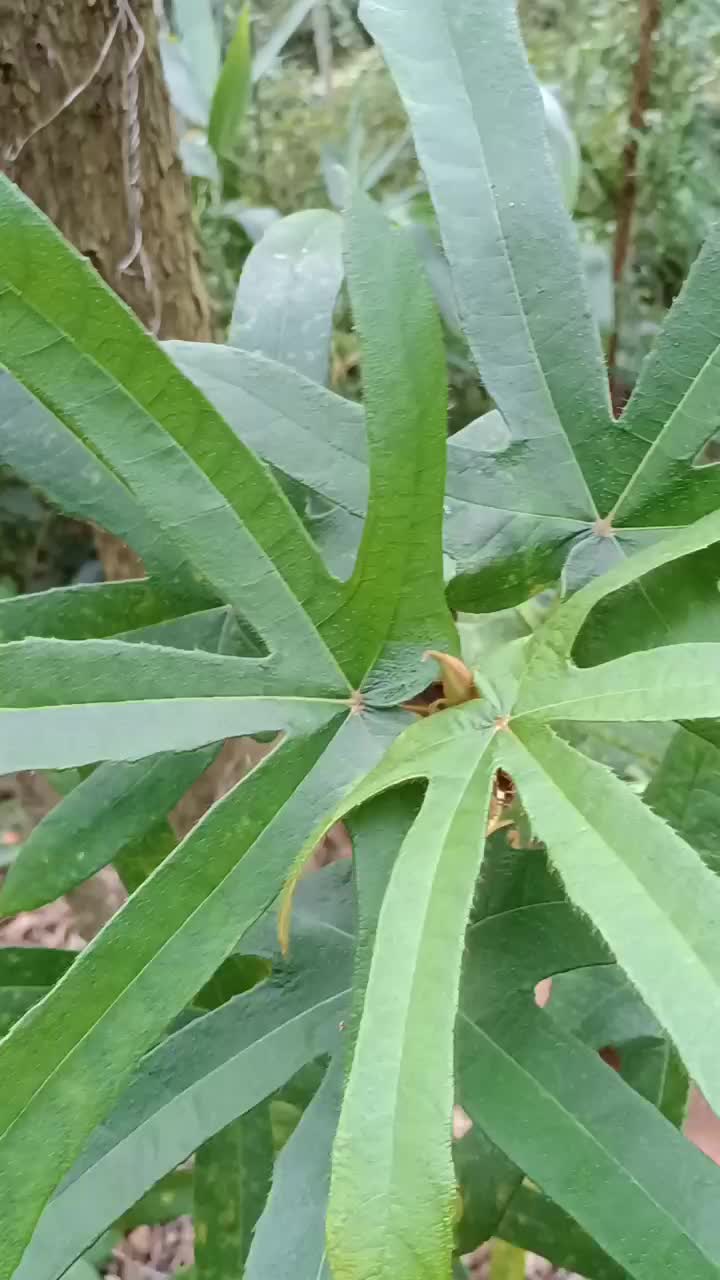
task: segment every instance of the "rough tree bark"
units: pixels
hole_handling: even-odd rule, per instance
[[[153,0],[0,0],[0,166],[93,264],[149,329],[161,336],[203,341],[211,338],[211,306],[200,268],[188,184],[178,159],[171,112],[160,61]],[[138,559],[116,539],[100,531],[95,539],[107,579],[135,577],[142,572]]]
[[[617,200],[616,230],[613,257],[613,277],[615,297],[615,314],[613,330],[609,340],[607,357],[613,403],[616,414],[621,411],[626,393],[617,385],[616,364],[622,318],[623,286],[632,244],[632,229],[638,193],[638,177],[637,173],[640,139],[646,127],[646,116],[650,102],[655,43],[662,21],[662,0],[639,0],[638,13],[638,42],[636,59],[633,67],[629,106],[628,137],[623,151],[622,178]]]
[[[153,0],[0,0],[0,158],[4,171],[39,205],[150,329],[164,336],[207,341],[212,337],[209,299],[200,270],[187,183],[178,160],[171,115],[160,63]]]

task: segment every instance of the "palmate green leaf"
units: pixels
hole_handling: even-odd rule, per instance
[[[402,781],[432,776],[424,804],[397,857],[380,913],[361,1020],[335,1142],[328,1226],[329,1259],[335,1280],[386,1272],[400,1276],[413,1274],[419,1264],[427,1276],[445,1276],[451,1249],[455,1186],[449,1146],[453,1090],[452,1037],[464,933],[482,853],[493,771],[491,728],[480,729],[471,742],[461,734],[453,711],[408,731],[380,768],[353,795],[356,803]]]
[[[279,892],[298,842],[322,827],[322,816],[379,755],[398,726],[393,716],[353,716],[310,736],[286,742],[210,812],[95,941],[48,1000],[18,1023],[0,1049],[0,1070],[15,1082],[4,1093],[0,1110],[0,1187],[12,1224],[0,1243],[0,1278],[10,1279],[46,1200],[128,1078],[137,1059],[208,978],[236,942]],[[101,1069],[108,1056],[112,1058],[112,1074]]]
[[[194,1247],[198,1280],[237,1280],[246,1273],[245,1266],[256,1226],[265,1205],[273,1177],[273,1147],[269,1103],[263,1102],[206,1142],[196,1154],[194,1172]]]
[[[503,830],[489,840],[474,910],[476,945],[489,930],[489,943],[468,957],[464,998],[488,999],[490,1009],[498,995],[494,984],[483,994],[484,976],[497,970],[502,983],[504,969],[508,969],[506,980],[513,991],[524,986],[529,995],[537,976],[574,963],[602,960],[602,954],[576,915],[569,915],[558,880],[550,874],[541,850],[519,852],[508,844]],[[460,1252],[469,1252],[490,1235],[498,1234],[561,1265],[594,1276],[617,1276],[618,1269],[576,1223],[537,1191],[520,1185],[521,1170],[488,1141],[477,1125],[457,1144],[456,1157],[464,1210],[458,1227]],[[554,975],[549,1017],[596,1049],[612,1046],[620,1051],[621,1073],[635,1088],[679,1124],[688,1086],[671,1047],[661,1039],[661,1028],[615,965],[599,964]],[[469,1048],[467,1060],[460,1063],[461,1096],[465,1105],[472,1105],[473,1090],[464,1090],[465,1073],[474,1071],[474,1049]],[[532,922],[524,945],[518,946],[518,927],[523,931],[523,920]],[[507,963],[519,951],[521,965]],[[474,1102],[481,1116],[482,1096]],[[473,982],[473,967],[479,961],[478,974]]]
[[[275,922],[262,923],[247,936],[247,946],[274,959],[271,979],[176,1033],[144,1059],[127,1091],[122,1095],[43,1214],[14,1280],[56,1280],[87,1245],[154,1183],[179,1164],[196,1147],[282,1086],[304,1063],[338,1046],[339,1028],[351,996],[352,906],[346,869],[336,867],[308,878],[299,889],[292,949],[287,957],[278,956]]]
[[[383,50],[411,119],[417,151],[432,195],[466,335],[483,379],[506,423],[506,438],[465,477],[474,497],[474,511],[458,513],[458,532],[474,530],[459,549],[448,597],[455,608],[485,610],[514,605],[559,577],[564,561],[576,586],[659,537],[662,528],[697,518],[717,505],[717,480],[712,468],[693,468],[693,457],[717,428],[712,413],[716,341],[712,313],[718,258],[715,232],[669,320],[626,419],[613,423],[600,347],[586,300],[579,251],[545,144],[542,104],[522,47],[512,0],[422,0],[420,7],[412,0],[364,0],[359,14]],[[707,624],[697,612],[689,635],[685,609],[660,582],[630,595],[622,613],[615,603],[617,642],[629,625],[639,638],[662,623],[668,631],[680,627],[688,640],[708,638]]]
[[[373,671],[365,690],[370,701],[397,702],[423,682],[422,653],[428,648],[455,651],[458,642],[444,598],[439,533],[442,524],[447,406],[441,330],[429,290],[410,245],[387,222],[369,198],[357,192],[348,222],[348,268],[355,319],[364,338],[363,368],[369,449],[362,436],[362,411],[322,388],[257,356],[194,344],[170,344],[171,354],[255,449],[281,470],[315,489],[354,518],[367,513],[355,569],[333,623],[338,632],[356,631],[352,680],[359,685]],[[323,443],[318,482],[308,445],[319,438]]]
[[[232,39],[228,48],[212,98],[208,128],[208,140],[219,158],[231,158],[236,148],[238,134],[250,102],[252,76],[252,56],[250,34],[250,5],[247,1],[241,7]]]
[[[6,321],[0,359],[69,428],[97,450],[216,594],[250,618],[270,648],[302,655],[302,665],[335,688],[346,686],[338,662],[350,683],[358,686],[382,651],[384,660],[372,683],[372,697],[393,703],[417,687],[424,647],[453,648],[456,642],[443,595],[437,532],[442,518],[445,422],[441,334],[428,289],[419,285],[417,265],[402,237],[394,237],[370,204],[359,204],[353,218],[354,268],[364,281],[355,290],[358,321],[368,331],[366,389],[370,418],[371,501],[356,572],[345,590],[325,572],[320,556],[270,476],[90,270],[61,240],[52,227],[7,181],[0,188],[0,215],[4,236],[4,275],[0,283],[0,309]],[[413,646],[418,658],[400,677],[396,658]],[[412,362],[400,331],[409,335],[417,354]],[[383,254],[375,258],[373,236],[382,236]],[[386,375],[390,352],[396,361],[393,378]],[[321,620],[322,640],[311,619]]]
[[[447,525],[456,572],[449,596],[454,608],[499,608],[514,604],[556,579],[568,559],[568,582],[582,582],[658,538],[661,524],[691,518],[716,505],[714,468],[693,469],[691,456],[715,428],[709,419],[687,425],[685,394],[706,397],[713,366],[711,306],[716,255],[713,238],[671,317],[626,421],[611,424],[598,349],[582,296],[578,256],[543,149],[539,98],[524,60],[509,0],[484,0],[481,8],[459,0],[441,13],[427,0],[420,17],[405,21],[407,0],[363,10],[384,47],[410,111],[442,227],[459,296],[472,295],[464,310],[467,331],[476,337],[479,367],[505,418],[505,441],[474,452],[461,478],[461,506],[453,501],[453,467],[449,469]],[[609,624],[617,651],[647,646],[658,626],[688,640],[708,638],[718,618],[717,556],[708,557],[707,567],[690,563],[694,592],[715,606],[711,620],[668,587],[662,573],[611,606],[596,644],[604,645]],[[664,509],[652,512],[642,495],[660,465]],[[512,83],[512,113],[503,110],[504,128],[497,129],[490,103]],[[667,430],[649,454],[664,404],[676,408]],[[451,92],[452,75],[438,72],[445,62],[463,71],[463,95]],[[623,488],[629,500],[618,507],[613,526],[595,525],[597,515],[607,516]],[[681,370],[667,356],[687,337],[688,351]],[[450,164],[445,146],[448,133],[463,160]],[[509,340],[525,351],[525,358],[507,359]],[[404,42],[410,28],[417,56],[406,58]],[[630,510],[636,494],[645,504],[638,517]],[[465,217],[460,196],[471,199],[472,213]],[[641,439],[646,408],[651,426]],[[569,432],[582,472],[565,437]]]
[[[646,576],[641,587],[631,586],[601,602],[582,629],[576,648],[579,662],[584,666],[637,650],[646,650],[669,642],[678,643],[707,640],[715,641],[720,633],[720,553],[716,545],[687,556],[679,573],[673,564],[660,567]]]
[[[600,347],[584,295],[579,249],[551,165],[540,93],[528,69],[509,0],[455,0],[451,6],[395,0],[389,5],[366,0],[359,13],[387,59],[410,117],[418,153],[431,192],[466,335],[484,381],[508,425],[507,445],[476,480],[475,501],[484,508],[486,537],[493,550],[484,556],[476,549],[463,568],[471,581],[455,583],[453,604],[472,608],[484,585],[480,570],[501,554],[511,576],[543,581],[563,560],[559,553],[570,537],[591,526],[598,513],[580,463],[591,462],[612,421]],[[519,602],[507,589],[494,608]]]
[[[467,1032],[466,1053],[474,1058],[475,1072],[464,1107],[555,1201],[562,1203],[595,1239],[633,1275],[643,1280],[682,1265],[684,1274],[695,1278],[716,1276],[720,1258],[716,1227],[699,1206],[717,1196],[717,1170],[650,1106],[625,1085],[595,1055],[542,1021],[543,1015],[512,1001],[489,1025]],[[574,1177],[575,1170],[583,1169],[583,1177]]]
[[[305,379],[247,352],[240,354],[215,344],[171,342],[164,344],[176,363],[223,415],[244,442],[291,480],[298,481],[332,505],[332,514],[323,513],[310,527],[326,558],[334,540],[324,538],[323,522],[340,519],[351,565],[362,535],[362,520],[367,510],[369,479],[363,409],[358,405],[308,383]],[[558,578],[570,547],[585,527],[580,520],[551,518],[546,485],[538,485],[537,502],[548,509],[519,551],[502,500],[505,493],[510,497],[515,481],[498,473],[494,455],[508,435],[499,414],[492,412],[450,438],[447,450],[447,477],[443,544],[446,555],[455,563],[456,575],[449,587],[450,602],[463,607],[465,575],[470,575],[478,555],[487,557],[486,541],[494,559],[483,568],[483,609],[518,603]],[[495,515],[481,498],[485,477],[494,486]],[[506,548],[515,557],[514,566],[506,561]],[[547,543],[547,528],[552,523],[553,539]]]
[[[445,1073],[438,1072],[440,1017],[435,1015],[432,1002],[443,972],[442,984],[447,982],[447,951],[444,949],[442,966],[437,964],[433,973],[422,972],[423,952],[412,951],[415,969],[422,984],[422,1047],[416,1046],[414,1060],[422,1072],[422,1083],[415,1084],[412,1100],[416,1103],[411,1123],[404,1126],[402,1106],[394,1111],[392,1121],[395,1135],[403,1135],[396,1150],[410,1161],[400,1188],[393,1184],[391,1196],[384,1193],[383,1169],[386,1159],[382,1141],[387,1142],[388,1117],[379,1104],[380,1131],[373,1132],[373,1118],[360,1105],[360,1093],[354,1106],[353,1086],[359,1075],[372,1097],[382,1099],[390,1080],[391,1096],[395,1083],[384,1052],[378,1052],[378,1044],[392,1047],[397,1039],[403,1047],[414,1044],[412,1013],[402,1013],[396,999],[398,987],[402,993],[402,969],[398,983],[398,958],[402,959],[407,944],[409,915],[413,919],[415,903],[422,911],[427,907],[418,891],[418,864],[429,860],[428,847],[432,844],[431,820],[443,823],[443,806],[430,802],[434,786],[460,788],[483,734],[486,735],[489,778],[499,764],[514,776],[523,797],[529,771],[519,769],[515,753],[508,748],[511,733],[501,732],[505,723],[502,706],[484,708],[481,701],[443,714],[417,726],[398,743],[380,767],[356,792],[355,801],[385,786],[389,787],[410,778],[430,776],[429,795],[397,861],[379,920],[378,934],[359,1036],[335,1151],[334,1174],[330,1208],[329,1247],[334,1272],[340,1275],[364,1275],[367,1264],[386,1266],[388,1258],[397,1259],[396,1274],[412,1274],[420,1250],[427,1274],[445,1274],[449,1255],[445,1223],[450,1224],[445,1191],[435,1172],[441,1140],[435,1132],[432,1147],[424,1148],[426,1133],[441,1125],[444,1110],[441,1085]],[[543,918],[538,923],[541,933],[533,935],[526,914],[514,911],[508,916],[515,929],[502,945],[489,946],[488,956],[502,957],[506,972],[492,980],[488,962],[474,964],[469,974],[474,974],[484,1001],[492,1011],[494,1021],[491,1034],[484,1028],[480,1042],[473,1034],[466,1059],[472,1066],[473,1086],[468,1085],[467,1096],[461,1091],[461,1102],[500,1147],[624,1262],[631,1257],[633,1274],[649,1276],[653,1273],[640,1256],[647,1249],[648,1219],[656,1216],[659,1247],[651,1266],[657,1268],[657,1259],[669,1256],[663,1251],[672,1250],[672,1257],[685,1257],[693,1276],[711,1275],[717,1264],[716,1241],[710,1245],[703,1226],[692,1218],[690,1232],[666,1187],[661,1196],[656,1185],[660,1161],[653,1159],[650,1168],[638,1169],[627,1149],[618,1150],[618,1132],[625,1143],[637,1125],[645,1125],[645,1113],[637,1109],[646,1106],[640,1098],[630,1104],[627,1099],[617,1134],[598,1130],[595,1120],[591,1123],[591,1145],[577,1158],[600,1170],[590,1196],[580,1195],[580,1188],[569,1184],[564,1153],[571,1135],[585,1143],[589,1120],[585,1114],[576,1122],[568,1096],[549,1107],[547,1120],[550,1130],[541,1127],[535,1148],[524,1150],[522,1136],[527,1131],[533,1141],[535,1132],[529,1121],[548,1092],[548,1079],[542,1077],[538,1086],[523,1085],[523,1107],[527,1106],[528,1123],[519,1126],[517,1086],[540,1068],[532,1055],[522,1060],[520,1077],[515,1075],[502,1126],[496,1123],[497,1091],[509,1079],[507,1034],[512,1033],[512,1054],[517,1056],[519,1044],[526,1054],[529,1045],[535,1053],[546,1042],[534,1034],[528,1018],[542,1015],[506,999],[514,982],[526,980],[528,991],[539,978],[564,967],[538,945],[538,938],[557,939],[566,947],[574,932],[578,940],[570,963],[593,963],[608,953],[565,904],[543,903]],[[606,916],[593,911],[593,918],[606,935],[635,982],[684,1049],[686,1040],[699,1035],[695,1009],[706,1011],[717,1000],[717,963],[713,961],[715,976],[697,973],[698,962],[681,963],[672,980],[681,990],[673,993],[673,1005],[683,1004],[687,1022],[695,1027],[678,1028],[676,1016],[665,1018],[657,990],[647,991],[639,978],[636,957],[627,953],[642,950],[644,939],[652,938],[652,927],[639,928],[637,922],[620,912],[621,928],[631,936],[629,946],[617,946],[616,939],[620,930],[606,929]],[[565,813],[560,829],[571,837],[555,848],[555,829],[550,830],[551,852],[564,873],[571,853],[582,863],[587,881],[597,881],[597,860],[589,842],[593,822],[598,825],[597,809],[602,821],[612,822],[616,797],[581,787],[582,826],[569,826]],[[601,1184],[608,1180],[611,1168],[628,1171],[615,1183],[610,1199],[618,1193],[618,1185],[636,1189],[637,1215],[630,1215],[623,1239],[618,1245],[617,1235],[618,1204],[613,1202],[608,1209],[608,1196],[597,1201]],[[717,903],[708,906],[702,896],[707,883],[698,886],[698,865],[685,845],[684,862],[679,865],[687,896],[694,893],[698,899],[694,904],[705,931],[717,916]],[[603,776],[634,808],[636,822],[656,822],[635,795],[603,770]],[[555,785],[566,784],[578,762],[581,769],[587,762],[560,743],[564,756],[561,769],[556,770]],[[626,859],[628,842],[635,849],[639,834],[628,821],[628,812],[617,803],[622,818],[615,820],[623,830],[621,848]],[[478,1080],[491,1081],[494,1092],[487,1114],[472,1103]],[[578,1081],[585,1069],[568,1070],[573,1042],[563,1044],[559,1059],[562,1080]],[[484,830],[484,805],[476,798],[466,821],[473,831]],[[590,1097],[598,1096],[599,1085],[608,1079],[616,1080],[591,1054],[592,1070],[602,1073],[591,1082]],[[371,1026],[376,1034],[373,1063],[363,1061],[363,1031]],[[536,788],[543,783],[543,771],[551,772],[539,751],[529,775]],[[460,829],[453,848],[456,864],[462,852],[469,859],[473,843]],[[663,959],[653,954],[653,968],[666,967],[670,953],[666,937],[675,928],[677,914],[663,936]],[[403,885],[403,919],[390,915],[394,886]],[[382,991],[373,990],[373,976],[392,970],[394,979],[389,993],[386,981]],[[403,856],[412,848],[414,854],[413,879],[402,880]],[[416,1104],[427,1090],[435,1107],[429,1116]],[[694,1179],[705,1164],[695,1151],[689,1157]],[[612,898],[613,905],[623,901],[626,885],[614,884]],[[692,953],[693,939],[690,935],[681,941],[671,936],[671,947],[685,946]],[[669,860],[669,851],[657,859],[658,879]],[[662,827],[663,840],[671,840],[675,854],[677,839],[668,828]],[[388,1222],[396,1205],[403,1205],[404,1213],[400,1220]],[[423,1171],[423,1187],[419,1194],[414,1178],[418,1167]],[[443,990],[444,1008],[454,1005],[453,992]],[[441,881],[444,893],[434,895],[446,904],[447,868]],[[680,1148],[673,1148],[671,1167],[685,1149],[679,1137]],[[454,938],[462,937],[462,926],[456,917]],[[689,1055],[689,1064],[696,1074],[697,1053]],[[346,1216],[338,1219],[336,1205],[347,1206]],[[491,1058],[482,1049],[489,1041],[494,1045]],[[469,988],[463,997],[463,1010],[473,995]],[[355,1244],[354,1226],[358,1219],[362,1227]],[[396,1033],[398,1022],[404,1022],[404,1037]],[[550,1043],[555,1044],[560,1031],[550,1032]],[[578,896],[571,878],[570,891],[577,902]],[[669,920],[673,920],[673,903],[667,905]],[[667,1164],[662,1165],[664,1184],[667,1180]],[[411,1188],[412,1202],[402,1197]],[[556,1163],[548,1172],[547,1157]],[[604,1102],[601,1111],[604,1118],[609,1112]],[[708,1247],[715,1261],[707,1263]],[[470,879],[470,894],[478,859]],[[706,941],[705,957],[713,941]],[[392,955],[382,953],[383,942]],[[378,1200],[378,1188],[383,1188],[382,1200]],[[432,936],[432,928],[426,925],[427,935]],[[664,986],[664,974],[656,985]],[[702,998],[710,991],[710,1003]],[[608,1150],[601,1160],[598,1151]],[[535,726],[533,732],[548,732]],[[538,833],[548,835],[541,825]],[[534,804],[528,805],[534,818]],[[618,1079],[617,1088],[626,1088]]]
[[[18,1083],[0,1118],[0,1164],[24,1176],[22,1206],[15,1186],[12,1231],[0,1246],[0,1275],[10,1275],[43,1204],[91,1129],[102,1118],[141,1053],[203,983],[253,916],[277,893],[298,841],[311,840],[340,796],[377,758],[404,718],[354,714],[346,725],[348,686],[314,627],[313,616],[327,618],[329,635],[351,637],[342,664],[361,679],[384,658],[372,691],[376,701],[390,703],[428,677],[419,657],[428,641],[452,648],[455,631],[443,599],[438,535],[442,512],[445,407],[435,393],[397,426],[392,395],[385,408],[379,397],[384,385],[369,360],[367,377],[376,408],[370,435],[371,502],[358,568],[339,608],[337,588],[307,553],[310,544],[266,476],[203,401],[159,362],[159,353],[38,217],[10,189],[9,244],[24,247],[23,295],[10,283],[0,299],[14,314],[12,350],[1,354],[74,430],[87,436],[221,596],[246,611],[271,652],[267,659],[231,659],[222,673],[215,654],[189,655],[139,643],[37,641],[4,647],[7,716],[14,716],[7,756],[16,765],[145,755],[157,748],[195,746],[241,728],[216,716],[225,686],[242,699],[237,677],[251,678],[257,720],[242,718],[243,729],[291,726],[293,736],[194,832],[136,894],[48,1001],[18,1024],[0,1053]],[[390,233],[380,266],[398,286],[388,296],[376,273],[369,281],[382,305],[386,334],[402,321],[424,338],[429,370],[441,350],[437,320],[404,250],[397,261]],[[85,304],[82,319],[65,314],[60,338],[58,301],[46,282],[72,283]],[[380,507],[409,451],[416,459],[412,482],[389,515]],[[72,388],[73,360],[96,377],[93,412]],[[267,702],[268,681],[295,703],[279,716]],[[122,1054],[114,1054],[112,1079],[97,1069],[121,1033]],[[412,371],[396,341],[402,385],[410,388]],[[108,319],[120,347],[93,339]],[[357,251],[368,259],[367,224],[359,218]],[[304,780],[335,734],[338,750]],[[280,844],[275,859],[260,858],[264,838]],[[321,698],[297,697],[305,676]],[[243,915],[234,910],[229,880],[236,882]],[[369,608],[372,623],[367,633],[354,625]],[[299,735],[334,718],[335,723],[303,740]],[[67,356],[58,388],[57,345]],[[142,357],[157,376],[150,394]],[[191,438],[184,429],[193,407],[198,411]],[[120,411],[97,414],[99,398]],[[30,729],[43,732],[41,744],[29,744]],[[419,525],[422,503],[430,514],[427,529]],[[399,664],[409,653],[416,663],[409,673]],[[261,535],[279,562],[274,566],[261,542]],[[56,335],[40,350],[39,335]],[[301,704],[315,703],[308,721]]]
[[[475,678],[484,696],[413,726],[344,805],[344,809],[401,782],[427,777],[427,798],[395,865],[381,911],[366,1000],[336,1143],[329,1229],[330,1259],[338,1279],[366,1276],[366,1267],[410,1274],[419,1249],[428,1275],[444,1275],[449,1254],[450,1204],[443,1173],[443,1116],[451,1107],[449,1038],[458,982],[447,955],[460,948],[479,861],[475,843],[485,830],[490,784],[498,767],[512,776],[538,836],[545,841],[572,900],[588,914],[647,1003],[676,1042],[690,1071],[710,1098],[720,1095],[711,1028],[720,1013],[720,948],[715,941],[720,910],[720,886],[691,849],[614,776],[556,738],[545,721],[566,718],[568,700],[543,698],[549,681],[600,680],[597,669],[574,672],[567,659],[578,629],[596,601],[648,570],[718,536],[719,518],[710,516],[691,529],[679,532],[582,590],[530,638],[493,655]],[[653,717],[672,719],[687,709],[697,716],[701,708],[692,687],[663,707],[652,689],[647,695]],[[626,697],[625,659],[607,665],[605,675]],[[412,1088],[413,1105],[405,1119],[404,1090]],[[380,1098],[379,1102],[368,1115],[366,1097]],[[435,894],[427,895],[424,876],[434,881]],[[427,1112],[416,1098],[427,1090]]]
[[[429,647],[456,651],[458,638],[444,597],[441,539],[445,475],[446,379],[441,326],[427,282],[407,241],[392,230],[376,205],[360,191],[355,193],[347,220],[347,272],[354,318],[361,338],[363,388],[370,469],[369,505],[356,565],[349,587],[349,600],[339,612],[339,626],[348,626],[355,615],[363,618],[360,659],[364,667],[363,682],[369,701],[398,702],[422,679],[423,652]],[[387,579],[398,585],[394,593],[387,592]]]
[[[205,581],[244,616],[249,615],[270,645],[302,646],[305,660],[337,682],[341,675],[300,602],[328,603],[333,591],[321,562],[302,526],[262,464],[241,444],[200,394],[195,391],[84,261],[65,244],[50,223],[4,178],[0,184],[0,220],[4,247],[0,297],[3,332],[0,360],[42,403],[102,456]]]
[[[342,220],[335,212],[321,209],[301,211],[276,221],[251,251],[246,261],[235,298],[229,336],[229,345],[251,352],[258,352],[289,366],[319,384],[328,380],[333,313],[344,277],[342,253]]]
[[[720,952],[716,924],[720,910],[720,884],[692,850],[611,772],[581,756],[555,736],[547,726],[520,721],[498,741],[499,759],[514,779],[538,836],[545,841],[571,899],[589,916],[611,947],[616,958],[677,1045],[690,1072],[713,1105],[720,1106],[720,1088],[714,1030],[720,1011]]]
[[[552,1017],[552,998],[546,1011],[535,1007],[532,990],[539,979],[582,965],[605,964],[610,956],[599,939],[558,892],[552,901],[542,882],[518,910],[515,900],[494,904],[468,935],[457,1039],[459,1100],[470,1116],[542,1189],[561,1205],[634,1276],[649,1278],[681,1266],[684,1274],[709,1277],[717,1273],[720,1239],[716,1223],[702,1209],[703,1198],[717,1195],[718,1171],[598,1058],[597,1054],[566,1033]],[[531,867],[542,855],[533,850],[513,855]],[[574,1226],[574,1245],[588,1239]],[[524,1246],[522,1231],[509,1237]]]
[[[700,519],[686,528],[676,530],[638,552],[630,559],[620,563],[579,590],[556,610],[532,641],[526,679],[561,670],[592,610],[609,596],[635,583],[641,578],[678,560],[711,547],[720,540],[720,513],[714,512]]]
[[[30,910],[53,901],[115,860],[131,842],[136,842],[168,813],[216,756],[219,745],[192,752],[170,754],[118,766],[103,764],[76,787],[64,801],[47,815],[25,841],[0,890],[0,914],[7,915]]]
[[[264,1280],[287,1269],[298,1280],[333,1280],[327,1262],[325,1238],[326,1213],[330,1176],[330,1157],[341,1103],[344,1080],[343,1055],[338,1051],[329,1067],[324,1080],[278,1160],[272,1190],[264,1213],[258,1224],[247,1264],[246,1280]]]
[[[65,768],[103,760],[136,760],[161,751],[183,751],[244,733],[294,728],[299,732],[312,732],[343,711],[343,700],[298,694],[298,685],[281,674],[277,661],[240,658],[117,641],[26,641],[0,647],[0,683],[4,692],[0,715],[3,732],[0,742],[0,770],[7,772],[28,768]]]
[[[720,1102],[720,1082],[705,1018],[709,1010],[720,1010],[720,952],[714,944],[720,901],[718,882],[691,848],[604,767],[586,759],[556,737],[547,722],[568,717],[574,707],[567,696],[577,676],[589,692],[580,716],[602,718],[601,700],[611,720],[620,708],[613,686],[634,704],[634,717],[662,720],[713,713],[710,693],[696,700],[692,673],[686,669],[684,698],[668,684],[649,689],[645,698],[634,693],[630,670],[639,671],[633,655],[598,668],[574,669],[567,660],[578,632],[595,603],[654,568],[715,540],[720,521],[715,513],[672,535],[587,586],[557,610],[528,643],[518,691],[511,675],[492,674],[486,687],[494,689],[498,719],[498,763],[512,775],[538,836],[543,839],[573,901],[588,914],[643,997],[677,1045],[689,1070],[709,1096]],[[661,649],[645,655],[648,673],[668,682],[670,668]],[[696,664],[712,654],[712,646],[701,646],[693,658]],[[689,652],[682,645],[674,651],[681,667]]]

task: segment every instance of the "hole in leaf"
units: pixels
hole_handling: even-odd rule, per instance
[[[247,992],[270,976],[272,969],[270,961],[265,957],[254,955],[237,955],[233,954],[223,962],[210,980],[197,995],[194,1002],[198,1008],[205,1010],[217,1009],[233,997]]]
[[[491,410],[475,419],[453,436],[453,443],[474,451],[489,454],[500,454],[507,450],[512,442],[512,436],[504,419],[498,410]]]
[[[549,1001],[551,997],[552,987],[552,978],[544,978],[535,985],[534,992],[535,1002],[537,1006],[543,1008]]]
[[[703,445],[691,463],[693,469],[702,469],[715,466],[720,463],[720,431],[716,431]]]
[[[459,1141],[469,1133],[473,1126],[473,1122],[461,1106],[456,1104],[453,1109],[452,1121],[453,1137],[454,1141]]]
[[[406,709],[411,710],[420,715],[425,715],[430,714],[430,710],[437,701],[443,697],[443,687],[441,683],[437,682],[433,682],[423,691],[415,695],[409,703],[403,704]]]
[[[611,1046],[607,1046],[599,1050],[599,1055],[602,1060],[615,1071],[620,1071],[621,1067],[621,1058],[617,1049]]]

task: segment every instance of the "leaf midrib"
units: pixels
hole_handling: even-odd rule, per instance
[[[447,823],[444,830],[441,854],[436,860],[423,914],[423,925],[419,935],[425,940],[425,925],[432,902],[437,881],[444,866],[447,853],[447,842],[450,830],[458,810],[476,781],[477,775],[487,754],[492,754],[494,745],[494,736],[490,736],[485,746],[476,761],[452,808],[448,813]],[[403,1078],[407,1069],[407,1058],[408,1054],[406,1028],[417,1000],[417,967],[413,973],[413,977],[403,1019],[402,1051],[398,1068],[394,1090],[395,1096],[399,1095]],[[391,1156],[387,1189],[391,1188],[396,1179],[395,1169],[398,1145],[398,1107],[393,1107],[393,1114]],[[424,803],[429,805],[433,802],[432,789],[432,778]],[[387,1212],[392,1214],[392,1206],[389,1202]]]
[[[654,685],[635,687],[626,687],[577,696],[534,707],[511,716],[510,725],[523,719],[545,716],[546,720],[562,719],[562,708],[569,706],[583,707],[581,704],[615,698],[623,698],[638,694],[654,693]],[[690,683],[678,686],[668,685],[663,688],[668,696],[679,689],[684,693],[695,692],[706,687],[715,687],[717,683],[708,677],[698,684]],[[662,723],[673,722],[678,718],[673,716],[659,716],[645,717],[635,714],[630,718],[636,723]],[[616,716],[608,718],[608,723],[618,720]],[[625,716],[621,718],[628,721],[629,717]],[[583,719],[580,715],[572,718]],[[589,723],[594,722],[591,717]]]
[[[333,706],[341,710],[348,710],[349,704],[347,699],[279,694],[265,695],[261,694],[251,695],[199,695],[195,696],[179,695],[175,697],[136,700],[127,699],[51,704],[37,704],[21,707],[7,707],[0,705],[0,717],[7,715],[27,715],[33,712],[75,710],[86,708],[146,707],[150,709],[170,705],[208,703],[290,703]],[[181,748],[183,752],[201,749],[203,745],[210,745],[201,743],[196,747]]]
[[[487,166],[482,131],[475,109],[473,98],[468,86],[464,65],[451,34],[451,24],[448,9],[448,0],[440,0],[447,31],[447,45],[458,74],[454,82],[461,85],[475,128],[479,144],[479,158],[486,187],[492,195],[491,201],[492,215],[497,227],[499,241],[503,257],[506,264],[522,325],[527,338],[528,347],[559,429],[559,435],[566,443],[568,455],[592,514],[590,520],[600,517],[591,491],[569,440],[540,360],[526,314],[524,300],[521,294],[508,244]]]

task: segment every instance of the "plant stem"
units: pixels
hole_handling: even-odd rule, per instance
[[[616,231],[613,261],[613,276],[615,295],[615,312],[614,325],[608,348],[608,365],[614,404],[617,411],[621,407],[617,402],[617,388],[615,384],[616,363],[621,321],[623,280],[631,247],[632,227],[638,194],[637,166],[640,138],[646,127],[646,115],[650,99],[650,90],[654,56],[654,43],[662,15],[662,0],[639,0],[639,36],[637,56],[633,70],[629,111],[629,133],[623,152],[622,177],[617,204]]]

